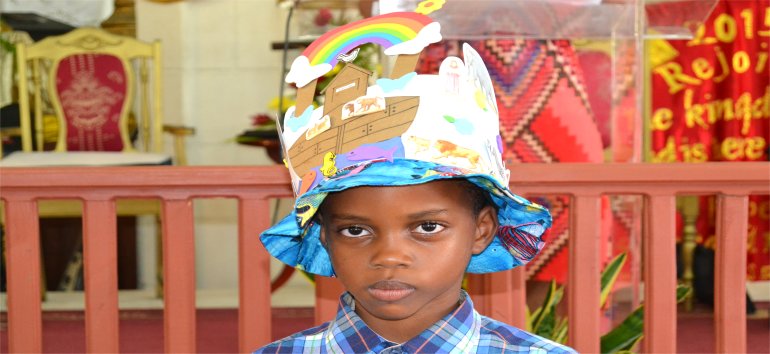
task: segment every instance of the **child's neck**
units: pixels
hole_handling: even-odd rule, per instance
[[[405,318],[397,319],[388,319],[380,318],[370,313],[356,302],[355,311],[370,329],[388,341],[401,344],[417,336],[424,331],[450,313],[457,309],[461,301],[459,291],[453,296],[450,294],[435,299],[416,311],[415,313]]]

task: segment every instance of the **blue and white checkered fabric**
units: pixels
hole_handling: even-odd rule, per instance
[[[254,353],[294,353],[298,354],[321,353],[386,353],[390,354],[413,353],[576,353],[573,349],[481,315],[474,310],[472,301],[466,292],[462,292],[462,302],[458,308],[415,337],[402,344],[390,342],[371,330],[354,311],[354,299],[348,292],[342,295],[335,320],[295,334],[270,344]]]

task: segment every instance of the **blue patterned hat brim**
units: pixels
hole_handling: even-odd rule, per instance
[[[260,239],[270,254],[285,263],[312,274],[324,276],[335,276],[328,253],[320,241],[320,225],[312,220],[326,195],[359,186],[400,186],[420,184],[438,180],[464,178],[487,191],[498,209],[499,229],[491,244],[481,253],[472,257],[467,269],[468,273],[487,273],[508,270],[530,261],[543,247],[542,235],[551,225],[551,216],[547,209],[512,193],[488,175],[472,173],[468,170],[429,162],[405,159],[396,159],[392,161],[366,162],[364,167],[354,169],[355,175],[342,173],[323,180],[304,195],[299,196],[292,213],[261,234]]]

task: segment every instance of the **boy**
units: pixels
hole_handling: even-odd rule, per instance
[[[477,52],[465,45],[463,59],[447,57],[436,75],[416,75],[413,70],[419,50],[441,39],[438,24],[425,15],[414,13],[394,13],[364,19],[329,32],[317,40],[294,62],[286,80],[299,86],[297,104],[286,113],[284,128],[280,133],[297,200],[293,213],[261,235],[261,240],[273,257],[312,274],[338,277],[348,291],[341,296],[337,319],[267,345],[256,353],[411,353],[574,352],[569,348],[477,314],[461,285],[465,272],[483,273],[507,270],[530,261],[542,247],[541,236],[551,222],[548,210],[511,193],[507,188],[509,174],[502,162],[496,103],[489,76]],[[356,45],[366,42],[382,43],[386,54],[397,56],[390,79],[380,79],[372,87],[365,84],[372,73],[348,63],[326,87],[324,106],[314,109],[310,104],[316,79],[333,68],[339,58],[344,60]],[[404,25],[413,31],[397,39],[391,35]],[[342,38],[357,38],[344,45],[329,44]],[[390,38],[376,31],[385,27]]]

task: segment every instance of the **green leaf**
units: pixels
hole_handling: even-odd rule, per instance
[[[692,290],[691,288],[685,285],[681,284],[680,283],[677,287],[676,293],[677,303],[679,303],[683,301],[687,296],[689,296]]]
[[[643,317],[644,313],[643,305],[641,305],[628,316],[623,322],[606,334],[601,337],[601,353],[615,353],[623,351],[630,351],[637,345],[643,335],[644,321]],[[676,292],[676,296],[677,302],[681,302],[691,291],[689,287],[682,285],[678,285]]]
[[[552,340],[562,344],[566,344],[567,340],[568,320],[566,317],[561,317],[557,322],[554,332]]]
[[[15,45],[11,42],[3,38],[0,38],[0,48],[4,49],[2,50],[11,54],[15,54]]]
[[[644,336],[643,335],[638,337],[635,341],[625,348],[619,351],[618,354],[631,354],[635,353],[633,351],[641,341],[642,340]]]
[[[545,317],[544,315],[535,333],[537,335],[545,338],[552,339],[555,326],[556,322],[555,315],[554,311],[550,310]]]
[[[551,339],[555,336],[559,319],[556,314],[556,309],[563,297],[564,289],[562,286],[557,286],[555,282],[552,281],[550,285],[548,294],[546,296],[546,303],[542,309],[538,322],[534,329],[534,333],[545,338]]]
[[[532,320],[542,309],[543,308],[539,308],[533,313],[530,311],[528,306],[525,306],[526,314],[526,330],[527,332],[531,332],[533,331],[532,326]]]
[[[601,353],[615,353],[628,348],[639,340],[643,333],[643,306],[640,306],[627,317],[616,327],[606,334],[601,337]]]
[[[617,278],[627,258],[626,253],[621,253],[608,263],[608,264],[603,271],[601,277],[601,294],[600,307],[604,307],[607,300]]]
[[[560,287],[557,288],[556,282],[552,280],[549,287],[545,297],[543,305],[538,309],[536,310],[532,320],[532,330],[535,334],[540,332],[540,327],[547,316],[553,316],[553,311],[554,304],[558,304],[557,295],[560,301],[560,295],[558,295]]]
[[[457,120],[453,117],[448,115],[445,115],[442,117],[450,123],[453,123]]]

